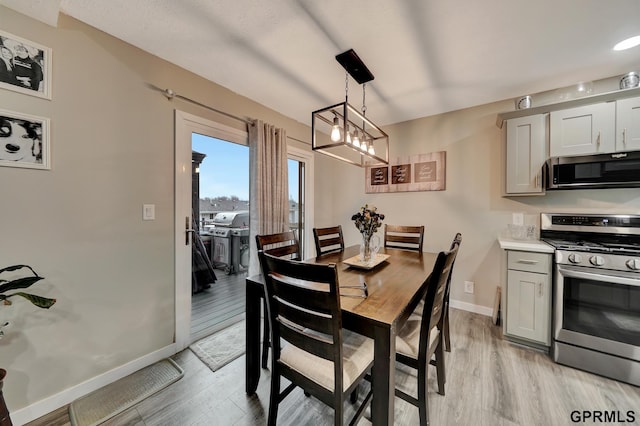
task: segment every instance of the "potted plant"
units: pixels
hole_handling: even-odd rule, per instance
[[[14,265],[0,269],[0,301],[5,305],[12,305],[11,297],[19,296],[28,300],[34,305],[40,308],[48,309],[56,303],[56,299],[47,298],[30,293],[27,293],[21,290],[28,288],[44,278],[40,276],[29,265]],[[6,375],[6,370],[0,368],[0,425],[5,426],[10,426],[12,424],[10,419],[9,412],[2,394],[3,381]],[[2,274],[25,270],[31,271],[27,275],[7,280],[2,278]],[[8,325],[8,321],[0,324],[0,339],[4,334],[2,328]]]

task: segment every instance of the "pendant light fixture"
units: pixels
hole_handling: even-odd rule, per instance
[[[338,159],[361,167],[375,165],[389,165],[389,140],[388,135],[366,117],[366,83],[374,79],[374,77],[352,48],[336,56],[336,60],[345,68],[345,101],[334,105],[317,110],[312,113],[312,149]],[[363,94],[362,107],[360,112],[348,103],[348,91],[349,75],[362,86]]]

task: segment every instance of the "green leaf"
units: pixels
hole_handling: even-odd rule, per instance
[[[36,276],[31,276],[29,277],[25,277],[16,279],[0,285],[0,293],[6,293],[7,291],[25,288],[29,287],[38,281],[42,280],[44,277]]]
[[[7,296],[6,297],[20,296],[28,300],[36,306],[41,308],[48,309],[56,303],[56,299],[52,299],[43,297],[36,295],[22,292],[18,292]]]
[[[25,268],[29,269],[35,276],[39,276],[38,275],[30,266],[26,265],[13,265],[8,267],[2,268],[0,270],[0,274],[6,271],[9,272]]]

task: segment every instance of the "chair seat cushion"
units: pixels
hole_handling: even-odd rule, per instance
[[[396,337],[396,352],[415,359],[418,359],[420,332],[422,319],[421,316],[414,313],[409,318]],[[433,352],[438,341],[440,333],[436,326],[431,330],[429,345],[429,353]]]
[[[304,375],[330,391],[334,390],[334,369],[333,362],[316,356],[290,344],[286,344],[281,348],[280,362]],[[374,351],[374,343],[372,339],[343,329],[343,391],[353,384],[373,363]]]

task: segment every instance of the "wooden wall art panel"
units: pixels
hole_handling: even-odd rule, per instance
[[[404,157],[399,157],[391,161],[388,166],[365,166],[365,193],[405,192],[416,191],[440,191],[446,189],[446,150],[432,153],[415,155]]]

